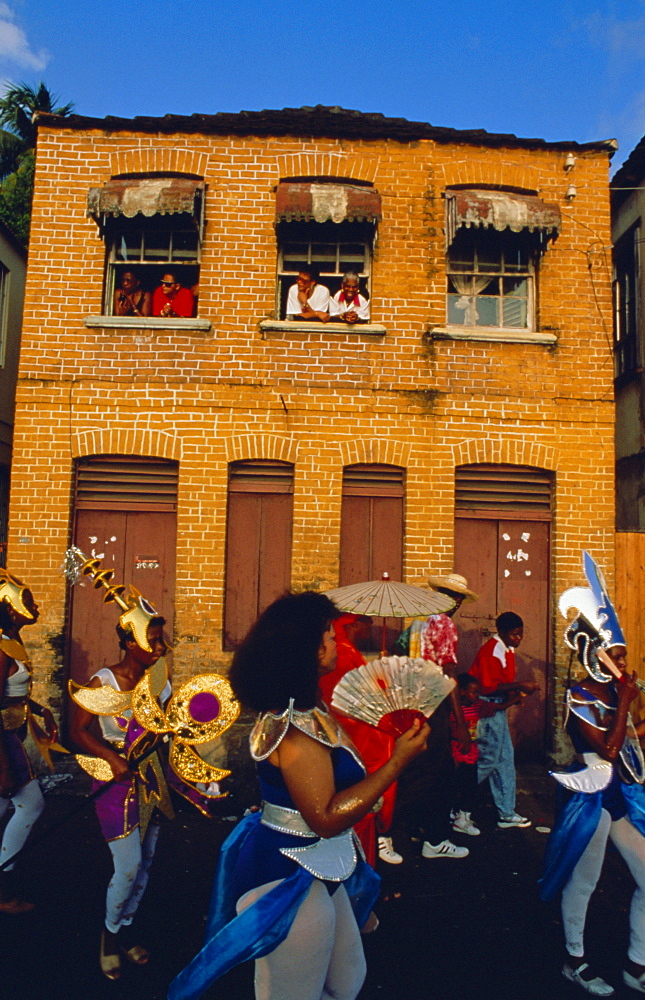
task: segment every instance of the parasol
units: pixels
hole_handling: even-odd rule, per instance
[[[326,596],[330,598],[341,611],[362,615],[383,617],[382,638],[382,646],[385,647],[386,618],[424,617],[448,611],[455,606],[455,601],[446,594],[390,580],[388,573],[383,573],[382,580],[352,584],[326,592]],[[381,655],[386,656],[387,652],[382,648]]]

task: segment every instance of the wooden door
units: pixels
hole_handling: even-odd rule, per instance
[[[240,492],[229,493],[227,532],[226,585],[224,623],[224,649],[234,650],[243,639],[261,612],[273,601],[290,588],[291,575],[292,525],[293,493]],[[289,471],[290,489],[293,474]]]
[[[170,511],[129,511],[82,509],[76,511],[74,544],[88,555],[101,558],[103,568],[114,570],[114,582],[134,585],[166,619],[165,633],[170,642],[173,634],[176,533],[176,514]],[[72,588],[69,654],[69,674],[76,682],[85,683],[99,669],[117,662],[121,657],[115,628],[119,614],[116,605],[103,603],[101,594],[86,579]]]
[[[518,756],[528,758],[540,755],[545,750],[546,732],[546,712],[548,687],[550,543],[550,525],[548,521],[497,517],[491,512],[490,517],[457,517],[455,524],[455,570],[467,578],[470,586],[479,596],[479,601],[463,604],[455,619],[460,635],[458,659],[460,668],[465,671],[469,669],[479,648],[495,630],[495,618],[503,611],[514,611],[524,619],[524,639],[516,654],[517,678],[539,682],[539,692],[522,700],[521,706],[509,710],[509,721]]]
[[[399,581],[403,579],[404,492],[404,470],[399,467],[374,464],[347,466],[344,470],[341,519],[339,586],[382,579],[383,573],[388,573],[390,579]],[[390,649],[401,630],[401,619],[386,619],[386,646]],[[370,644],[372,650],[380,650],[382,641],[382,620],[374,623]]]
[[[104,569],[114,569],[113,583],[135,586],[166,620],[165,635],[170,643],[173,635],[176,550],[176,510],[179,467],[177,462],[151,457],[124,455],[96,455],[77,460],[75,471],[75,486],[73,544],[89,556],[100,558]],[[118,607],[113,604],[105,605],[99,592],[86,579],[71,589],[70,610],[67,651],[69,677],[83,684],[99,669],[117,662],[121,656],[115,629],[119,616]]]

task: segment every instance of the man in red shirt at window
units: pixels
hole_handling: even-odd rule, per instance
[[[165,272],[160,285],[153,293],[152,315],[156,317],[193,317],[194,299],[191,291],[181,286],[177,279],[177,275],[173,272]]]

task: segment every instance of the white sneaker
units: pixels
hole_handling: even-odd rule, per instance
[[[456,814],[451,827],[457,832],[471,836],[476,836],[480,835],[480,830],[474,823],[471,817],[471,813],[461,811]]]
[[[428,842],[424,841],[422,847],[422,857],[427,859],[440,857],[453,858],[463,858],[469,855],[469,849],[461,847],[454,844],[449,840],[445,840],[437,845],[432,845]]]
[[[596,996],[613,996],[615,989],[598,976],[590,979],[582,977],[582,973],[590,968],[586,962],[574,969],[565,963],[561,974],[569,981],[578,985],[587,992]]]
[[[514,827],[523,828],[530,827],[532,824],[529,819],[514,812],[511,816],[501,817],[497,824],[499,828],[505,829]]]
[[[392,864],[398,864],[402,862],[403,858],[399,853],[394,850],[392,843],[392,838],[383,836],[378,838],[378,854],[380,859],[385,862]]]

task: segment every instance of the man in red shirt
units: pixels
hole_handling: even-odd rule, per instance
[[[489,780],[493,800],[499,815],[498,826],[502,828],[527,827],[531,825],[531,821],[515,812],[516,788],[516,777],[514,761],[514,750],[505,711],[499,711],[489,718],[480,720],[478,727],[478,782]],[[504,702],[508,696],[518,692],[525,695],[533,694],[539,688],[535,682],[518,682],[515,677],[515,650],[523,640],[523,620],[513,612],[505,612],[496,619],[497,634],[491,637],[480,649],[469,672],[480,682],[482,697],[492,702]]]
[[[177,279],[177,275],[173,272],[165,272],[160,285],[153,293],[152,315],[156,317],[193,317],[194,299],[191,291],[181,286]]]

